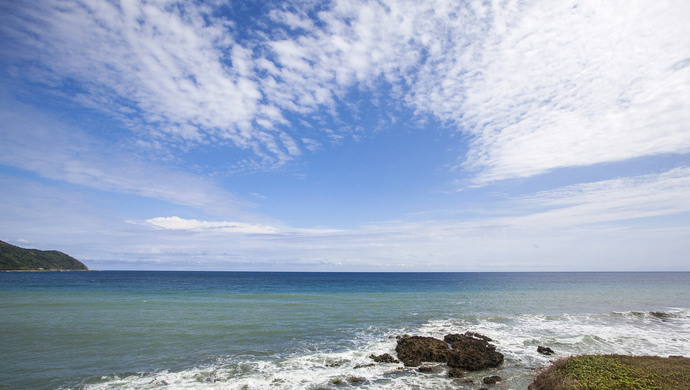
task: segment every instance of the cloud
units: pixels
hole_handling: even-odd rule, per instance
[[[690,5],[684,1],[657,2],[652,0],[553,2],[548,1],[464,2],[388,0],[381,1],[337,0],[326,5],[299,2],[258,15],[255,23],[225,19],[217,3],[150,1],[128,1],[117,5],[106,1],[32,0],[4,5],[1,31],[8,44],[2,52],[14,74],[45,85],[87,107],[96,108],[120,119],[144,141],[174,147],[183,145],[230,144],[253,153],[254,159],[234,162],[239,170],[280,166],[302,155],[302,149],[317,150],[316,143],[294,141],[314,137],[300,131],[305,116],[328,114],[337,122],[340,109],[350,107],[349,92],[356,90],[389,100],[393,110],[413,110],[419,119],[430,114],[467,135],[470,142],[468,154],[460,157],[460,166],[475,173],[474,184],[538,175],[562,167],[582,166],[652,155],[690,152],[690,66],[686,66],[690,53]],[[344,135],[332,130],[318,143],[341,143]]]
[[[314,229],[296,228],[285,226],[279,228],[267,225],[251,224],[239,222],[217,221],[201,221],[193,219],[185,219],[174,216],[172,217],[159,217],[146,220],[143,224],[153,226],[164,229],[175,230],[181,230],[193,232],[216,233],[239,233],[290,236],[309,236],[307,237],[337,234],[342,233],[342,230],[332,229]],[[142,223],[134,221],[127,221],[127,223],[134,224],[142,224]]]
[[[272,234],[278,231],[275,227],[260,225],[255,225],[237,222],[213,222],[182,219],[173,215],[173,217],[158,217],[144,221],[153,226],[165,229],[180,230],[214,232],[235,233],[262,234]]]
[[[480,49],[475,58],[450,66],[450,60],[467,58],[464,47],[456,45],[449,46],[448,60],[436,59],[432,68],[421,71],[423,81],[414,87],[413,103],[446,120],[454,121],[473,137],[464,167],[478,172],[477,182],[482,183],[509,178],[534,176],[560,167],[581,166],[667,153],[690,153],[690,70],[677,65],[690,55],[690,27],[686,22],[690,9],[687,2],[664,3],[641,1],[609,2],[587,1],[560,3],[535,1],[516,7],[495,8]],[[447,69],[444,73],[438,74],[438,69]]]
[[[637,219],[690,213],[690,167],[679,167],[663,173],[637,176],[569,186],[562,188],[543,192],[523,198],[515,203],[516,207],[527,205],[542,208],[553,208],[549,211],[533,213],[516,219],[516,223],[526,226],[561,227],[577,227],[624,222]]]
[[[376,270],[532,270],[687,270],[687,266],[677,254],[690,249],[689,225],[681,218],[675,223],[648,223],[653,219],[675,218],[690,214],[690,168],[682,167],[662,173],[569,186],[524,197],[507,200],[483,216],[453,220],[394,221],[364,225],[358,229],[344,230],[299,229],[284,227],[272,231],[264,226],[247,226],[230,222],[209,222],[176,218],[157,218],[146,222],[151,225],[177,230],[173,240],[167,241],[167,255],[191,246],[185,253],[192,257],[203,250],[206,261],[216,261],[218,267],[232,267],[238,258],[263,268],[262,262],[271,260],[270,269],[285,269]],[[649,264],[649,258],[659,259],[655,264]],[[203,248],[198,246],[193,242],[203,242]]]
[[[375,90],[383,80],[392,85],[392,98],[401,100],[418,114],[430,113],[470,136],[470,149],[461,166],[476,173],[475,183],[481,184],[509,178],[534,176],[562,167],[582,166],[652,155],[690,152],[690,67],[685,66],[690,53],[690,26],[685,22],[690,13],[687,2],[620,1],[609,2],[587,1],[560,3],[544,1],[489,3],[472,2],[466,3],[387,1],[381,2],[337,1],[328,9],[318,13],[318,24],[293,38],[274,42],[276,72],[292,82],[280,84],[295,93],[289,100],[304,108],[331,101],[315,99],[318,89],[327,88],[342,97],[349,86]],[[274,14],[274,19],[293,28],[304,12]],[[308,100],[299,100],[298,96],[311,96]]]
[[[158,217],[127,224],[121,213],[103,206],[103,201],[94,194],[68,186],[57,186],[0,174],[0,201],[5,207],[0,208],[0,235],[16,242],[20,239],[30,242],[32,247],[62,250],[85,262],[91,268],[157,269],[387,271],[429,271],[664,270],[670,271],[689,270],[684,254],[690,250],[690,233],[687,216],[690,212],[690,168],[682,167],[660,173],[569,186],[524,197],[509,199],[486,210],[478,210],[470,217],[462,216],[452,219],[373,223],[351,230],[301,229],[275,224],[206,220],[202,218]]]
[[[313,139],[307,138],[302,138],[302,142],[305,144],[305,148],[312,152],[316,152],[322,148],[322,144],[319,142]]]
[[[256,126],[257,121],[266,125],[286,123],[276,106],[260,103],[264,97],[255,78],[251,48],[238,45],[233,38],[233,23],[214,16],[215,7],[184,2],[171,3],[166,1],[126,2],[50,0],[15,3],[5,17],[4,35],[11,37],[17,50],[3,55],[15,59],[15,72],[31,79],[38,73],[54,81],[54,87],[59,88],[70,82],[78,87],[71,97],[85,106],[98,109],[119,118],[142,136],[173,145],[185,143],[230,142],[239,148],[253,150],[269,164],[280,164],[290,158],[289,154],[276,146],[274,135]],[[32,73],[24,73],[27,67]]]
[[[211,213],[249,217],[245,211],[251,204],[240,200],[231,193],[218,187],[212,180],[154,163],[128,149],[94,139],[80,128],[69,125],[30,106],[13,100],[0,93],[0,163],[34,172],[43,177],[66,182],[100,190],[144,196],[200,209]]]

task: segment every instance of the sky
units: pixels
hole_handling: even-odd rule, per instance
[[[553,271],[690,271],[690,22],[690,2],[683,0],[574,0],[478,1],[336,0],[330,1],[0,0],[0,239],[20,247],[64,251],[96,270],[326,271],[456,272]]]

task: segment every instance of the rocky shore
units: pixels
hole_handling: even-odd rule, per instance
[[[667,358],[644,356],[596,355],[584,355],[558,359],[550,366],[540,371],[533,382],[529,386],[529,390],[579,390],[605,388],[624,390],[690,390],[690,359],[678,355]],[[423,373],[446,372],[449,379],[458,380],[468,385],[476,384],[473,380],[463,379],[465,371],[479,371],[498,367],[503,364],[504,357],[496,348],[489,337],[473,332],[466,332],[462,334],[447,334],[443,340],[431,337],[403,335],[397,336],[396,357],[388,353],[369,356],[376,363],[403,364],[407,367],[417,367],[418,371]],[[484,377],[477,390],[487,390],[501,384],[502,378],[496,375]],[[535,352],[552,356],[555,352],[550,347],[538,346]],[[438,364],[430,365],[426,363],[441,363],[447,365],[448,370],[441,370]]]
[[[550,366],[542,371],[529,386],[528,390],[576,390],[599,389],[634,390],[690,390],[690,358],[679,356],[670,356],[666,358],[655,356],[597,355],[582,355],[559,359]]]

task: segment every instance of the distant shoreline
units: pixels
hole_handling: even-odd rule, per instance
[[[73,269],[49,269],[39,270],[35,269],[29,270],[24,270],[21,269],[17,270],[0,270],[0,272],[67,272],[76,271],[80,272],[89,271],[91,270]]]

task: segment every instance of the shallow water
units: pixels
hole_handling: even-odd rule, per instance
[[[557,352],[556,357],[585,353],[683,355],[690,351],[690,273],[278,273],[93,271],[81,272],[0,273],[0,379],[4,388],[137,389],[179,388],[258,389],[362,388],[367,389],[476,389],[483,376],[499,375],[505,380],[495,389],[525,389],[537,370],[555,358],[536,354],[537,345],[547,345]],[[489,335],[506,358],[503,367],[465,375],[476,384],[463,384],[445,377],[445,367],[439,366],[436,373],[426,374],[394,364],[378,364],[372,367],[354,368],[372,363],[369,354],[394,353],[396,335],[408,333],[438,337],[470,330]],[[353,377],[362,378],[361,382],[350,382]]]

